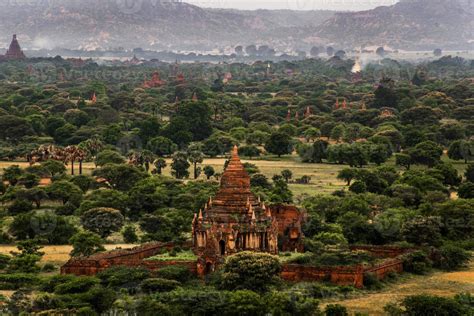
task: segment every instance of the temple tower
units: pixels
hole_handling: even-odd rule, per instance
[[[9,47],[5,56],[6,59],[13,60],[19,60],[26,59],[26,57],[21,49],[21,48],[18,42],[16,34],[15,34]]]

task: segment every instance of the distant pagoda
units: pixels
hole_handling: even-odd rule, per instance
[[[18,42],[16,34],[15,34],[10,45],[4,58],[10,60],[21,60],[26,59],[26,57],[21,48]]]

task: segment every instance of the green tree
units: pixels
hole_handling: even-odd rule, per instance
[[[292,171],[288,169],[286,169],[281,172],[282,177],[284,178],[287,183],[289,183],[289,180],[292,179],[293,175]]]
[[[409,154],[413,163],[418,164],[426,165],[430,167],[434,166],[439,162],[441,157],[443,153],[443,148],[439,145],[431,141],[427,141],[418,144],[413,148],[409,149]]]
[[[83,256],[87,257],[99,252],[105,251],[105,248],[103,246],[103,241],[100,236],[94,233],[87,231],[83,231],[85,232],[80,232],[71,237],[70,244],[74,247],[70,254],[73,257],[79,257]]]
[[[345,168],[341,170],[340,170],[337,176],[338,179],[343,180],[347,182],[347,186],[350,186],[352,181],[352,180],[356,178],[358,174],[358,170],[353,168]]]
[[[135,227],[131,225],[127,225],[122,232],[122,234],[125,243],[130,243],[132,244],[137,242],[138,240],[138,236],[137,236]]]
[[[110,150],[104,150],[100,152],[97,155],[95,162],[96,166],[104,166],[107,164],[120,164],[125,163],[125,158],[116,151]]]
[[[174,153],[178,148],[179,147],[168,138],[161,136],[158,137],[150,139],[147,145],[147,148],[156,155],[161,156],[168,156]]]
[[[248,252],[246,251],[228,257],[223,267],[222,284],[223,288],[234,290],[245,289],[262,292],[266,290],[270,285],[274,284],[276,278],[281,269],[281,265],[278,258],[269,254]]]
[[[178,179],[181,179],[189,177],[189,173],[188,168],[189,170],[190,165],[188,161],[188,155],[184,152],[178,152],[173,155],[173,160],[171,166],[172,171],[172,175]]]
[[[465,182],[459,187],[458,192],[458,196],[463,199],[474,199],[474,183],[470,182]]]
[[[469,164],[466,169],[465,174],[466,180],[470,182],[474,182],[474,164]]]
[[[396,160],[396,164],[397,166],[401,166],[406,168],[406,170],[410,170],[410,169],[412,162],[410,155],[404,154],[396,154],[395,156]]]
[[[114,232],[118,231],[123,227],[124,218],[120,211],[112,208],[99,207],[101,208],[94,208],[87,211],[81,216],[81,222],[84,228],[100,235],[102,238],[106,238]]]
[[[127,191],[131,189],[137,182],[149,176],[143,171],[134,166],[122,164],[107,164],[99,169],[93,170],[93,176],[99,177],[104,179],[111,188],[121,191]]]
[[[66,168],[62,162],[55,160],[47,160],[43,162],[41,162],[41,166],[47,170],[51,175],[53,177],[57,175],[62,174],[66,172]]]
[[[3,169],[3,173],[2,177],[3,181],[7,181],[10,185],[15,186],[23,175],[24,175],[25,171],[18,166],[20,165],[12,165],[8,167]]]
[[[213,167],[211,166],[205,166],[203,169],[204,173],[206,176],[208,180],[215,174],[215,171]]]
[[[167,165],[166,161],[162,158],[159,158],[154,161],[155,170],[152,172],[160,175],[162,174],[162,170],[167,167]]]
[[[276,132],[271,134],[269,139],[268,140],[265,144],[265,149],[270,153],[278,155],[279,158],[280,156],[286,154],[290,154],[293,150],[293,146],[291,142],[291,137],[284,133]]]
[[[204,154],[200,151],[195,150],[188,152],[188,159],[193,165],[193,171],[194,179],[197,179],[199,175],[198,173],[198,169],[197,165],[203,162],[204,158]]]

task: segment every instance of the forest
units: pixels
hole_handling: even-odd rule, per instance
[[[252,64],[166,63],[154,60],[134,65],[119,62],[116,66],[102,65],[91,60],[70,60],[59,57],[0,62],[0,227],[0,244],[14,246],[18,250],[0,254],[0,309],[16,314],[47,315],[51,310],[66,315],[98,315],[104,313],[155,315],[353,315],[345,306],[331,303],[331,299],[376,292],[402,281],[405,274],[427,276],[436,271],[456,271],[468,267],[474,245],[474,61],[452,56],[417,63],[388,59],[366,64],[362,71],[354,71],[355,61],[342,56],[287,62],[260,61]],[[228,258],[223,268],[201,280],[178,267],[169,267],[153,273],[141,268],[113,267],[94,276],[81,277],[59,274],[59,262],[45,260],[44,247],[71,244],[70,257],[88,256],[105,250],[105,245],[173,242],[183,246],[157,256],[156,260],[178,260],[194,256],[184,245],[190,240],[193,217],[217,191],[233,145],[238,145],[239,154],[250,177],[253,193],[268,204],[294,204],[306,211],[304,253],[281,253],[277,256],[244,252]],[[283,262],[305,265],[338,266],[375,263],[378,259],[363,251],[349,251],[352,245],[392,246],[415,249],[403,258],[404,273],[380,282],[372,275],[364,275],[365,290],[325,283],[290,283],[277,277]],[[383,307],[387,315],[473,315],[474,297],[462,289],[455,296],[413,295]]]

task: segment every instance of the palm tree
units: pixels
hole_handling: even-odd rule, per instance
[[[194,150],[196,151],[191,151],[189,154],[188,160],[193,164],[194,170],[194,179],[197,179],[198,175],[198,170],[197,165],[198,163],[202,163],[204,158],[204,154],[200,151]]]
[[[167,163],[166,163],[165,159],[161,158],[157,158],[153,163],[155,167],[155,170],[152,172],[160,175],[162,174],[162,169],[166,168],[167,167]]]

